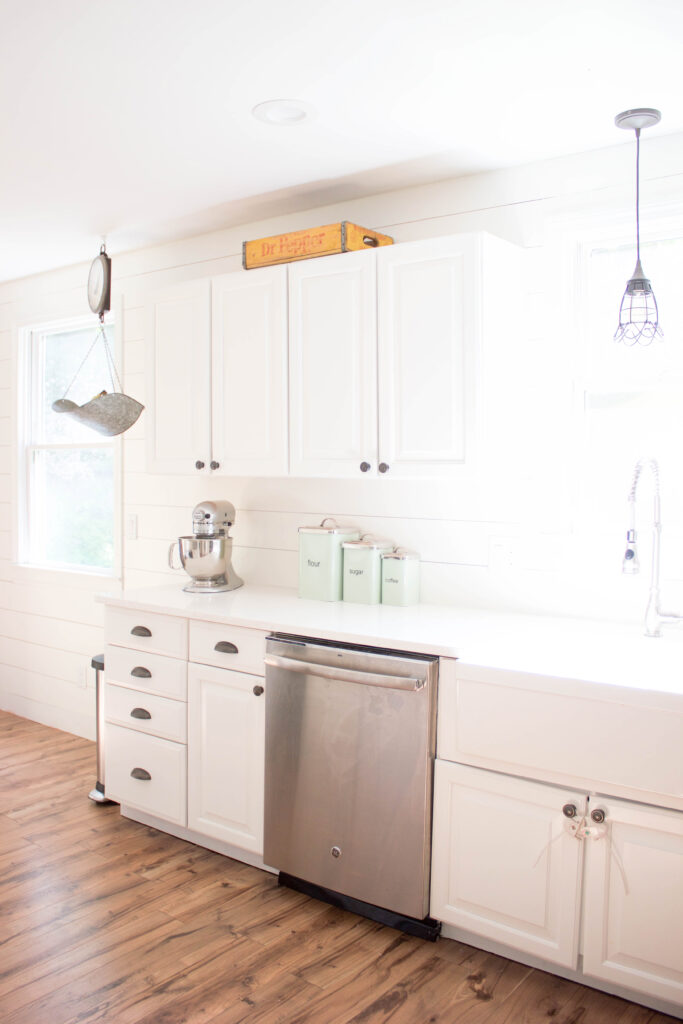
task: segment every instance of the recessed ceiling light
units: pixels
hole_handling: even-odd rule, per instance
[[[285,126],[293,126],[298,125],[311,118],[313,111],[310,105],[298,100],[288,99],[276,99],[260,103],[252,109],[253,116],[267,124]]]

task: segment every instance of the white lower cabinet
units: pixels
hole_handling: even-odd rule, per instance
[[[106,726],[106,790],[107,796],[123,805],[145,812],[178,825],[186,826],[186,748],[184,744],[145,734],[108,722]]]
[[[586,798],[579,793],[438,760],[435,771],[431,915],[440,920],[566,967],[576,967],[577,960],[581,843],[564,831],[563,804],[573,804],[582,811]]]
[[[263,817],[265,718],[264,681],[262,677],[235,671],[190,663],[188,680],[188,828],[257,854],[263,854]]]
[[[683,1007],[683,814],[609,798],[595,798],[594,805],[604,810],[609,828],[609,839],[593,842],[587,851],[584,892],[583,971],[586,975],[668,1000]]]
[[[587,805],[588,794],[437,759],[435,770],[431,910],[434,917],[465,932],[574,971],[583,953],[581,974],[683,1007],[683,813],[593,795]],[[575,805],[579,818],[588,807],[587,826],[595,828],[589,812],[604,811],[604,827],[581,841],[565,830],[570,821],[562,812],[565,805]]]

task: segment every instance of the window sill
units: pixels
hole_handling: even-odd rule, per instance
[[[122,576],[118,573],[104,573],[57,568],[19,563],[10,563],[9,572],[12,582],[27,584],[49,584],[86,590],[94,593],[103,591],[120,589],[122,585]]]

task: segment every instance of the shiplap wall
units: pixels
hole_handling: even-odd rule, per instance
[[[510,353],[503,338],[493,355],[509,366],[509,387],[496,393],[497,416],[513,425],[507,442],[483,467],[471,495],[442,482],[404,483],[394,480],[267,480],[192,476],[152,476],[145,471],[145,414],[123,439],[122,521],[137,516],[137,539],[123,539],[123,584],[127,589],[182,581],[165,567],[170,540],[189,531],[192,506],[203,498],[227,498],[237,507],[234,566],[247,582],[296,586],[297,528],[330,515],[418,550],[423,560],[423,597],[430,602],[521,611],[637,619],[643,609],[645,580],[624,582],[614,571],[622,547],[622,537],[576,530],[571,517],[571,482],[562,464],[571,465],[572,394],[569,360],[545,312],[563,302],[563,283],[554,278],[554,224],[610,207],[626,208],[631,198],[632,161],[621,147],[299,211],[286,211],[267,220],[114,257],[114,298],[127,392],[144,402],[145,301],[151,291],[174,282],[241,269],[242,240],[346,218],[373,227],[402,242],[463,231],[486,230],[519,244],[525,251],[527,288],[523,330],[514,332],[516,349]],[[19,326],[85,313],[85,264],[0,286],[0,707],[84,735],[94,735],[94,692],[90,658],[102,649],[102,608],[93,601],[94,591],[111,588],[101,582],[14,566],[15,373],[14,347]],[[680,193],[683,182],[683,135],[653,139],[648,146],[649,189],[666,200]]]

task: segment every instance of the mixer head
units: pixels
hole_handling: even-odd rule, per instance
[[[223,535],[227,536],[230,528],[235,522],[236,514],[234,506],[229,502],[205,500],[196,505],[192,513],[193,533],[196,536],[214,537]]]

